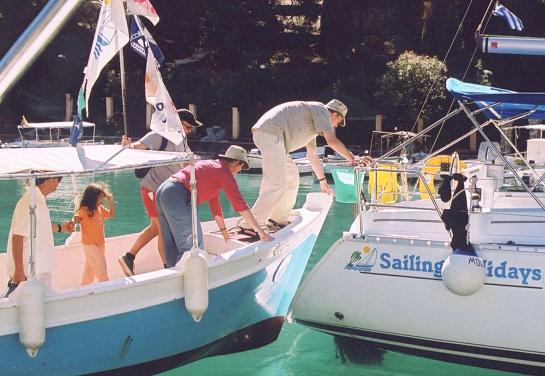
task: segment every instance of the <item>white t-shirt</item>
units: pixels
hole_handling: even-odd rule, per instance
[[[265,113],[256,123],[252,129],[279,135],[283,134],[287,152],[291,152],[306,146],[308,147],[315,148],[316,144],[315,140],[316,136],[321,134],[325,131],[334,132],[329,115],[329,111],[323,103],[319,102],[315,102],[294,101],[284,103],[276,106]]]
[[[46,199],[39,188],[35,187],[36,217],[36,241],[35,262],[37,275],[43,273],[52,272],[54,267],[54,241],[52,231],[50,213],[46,203]],[[28,278],[29,274],[30,242],[30,217],[29,212],[30,192],[28,187],[26,191],[17,203],[13,213],[11,225],[8,238],[6,270],[8,276],[12,276],[15,270],[12,252],[12,235],[19,235],[24,237],[23,244],[23,260],[25,273]]]
[[[151,168],[151,169],[142,180],[141,185],[142,186],[151,191],[155,192],[162,183],[171,176],[179,171],[182,167],[178,164],[170,164],[172,165],[159,166]],[[157,151],[160,150],[161,144],[163,137],[159,134],[153,131],[148,133],[138,141],[142,143],[149,149]],[[175,152],[191,152],[185,141],[177,145],[168,140],[164,151]]]

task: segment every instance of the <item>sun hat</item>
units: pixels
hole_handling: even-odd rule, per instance
[[[219,154],[218,157],[221,158],[225,159],[242,161],[244,163],[243,170],[248,170],[249,168],[249,164],[247,156],[247,151],[243,148],[239,146],[235,145],[231,145],[224,154]]]
[[[341,123],[339,124],[343,127],[346,126],[346,115],[348,111],[346,105],[337,99],[333,99],[327,103],[326,106],[328,109],[336,112],[340,114],[342,114],[341,115],[343,119]]]
[[[197,120],[194,114],[190,111],[186,109],[178,109],[176,110],[178,113],[181,121],[185,121],[192,125],[194,127],[199,127],[203,125],[203,123]]]

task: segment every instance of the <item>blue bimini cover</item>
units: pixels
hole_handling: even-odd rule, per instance
[[[545,93],[521,93],[499,88],[462,82],[453,78],[449,78],[446,83],[447,90],[456,98],[461,100],[474,102],[481,108],[490,105],[495,104],[490,110],[484,111],[487,117],[493,119],[498,119],[507,118],[527,112],[531,110],[535,110],[535,112],[526,117],[532,119],[540,119],[545,118]]]

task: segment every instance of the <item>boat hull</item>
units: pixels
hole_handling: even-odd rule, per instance
[[[131,368],[136,365],[146,370],[162,371],[208,356],[239,351],[260,346],[274,341],[278,335],[282,319],[285,315],[300,280],[316,238],[313,234],[295,249],[252,274],[209,290],[209,307],[201,322],[195,323],[185,308],[184,299],[175,299],[145,308],[94,319],[48,327],[45,344],[41,347],[36,358],[29,358],[20,343],[18,332],[0,337],[0,350],[10,360],[3,366],[5,374],[33,374],[52,375],[93,373]],[[181,277],[173,274],[152,287],[158,291],[172,289],[172,284],[182,284]],[[252,336],[247,333],[254,333],[253,326],[263,326],[271,328],[264,335]],[[138,294],[140,289],[136,286],[127,295]],[[234,338],[241,340],[234,344],[225,339]],[[164,364],[160,359],[169,359]]]
[[[447,290],[442,281],[441,270],[443,261],[452,253],[448,243],[443,241],[428,241],[403,238],[369,236],[363,239],[347,234],[333,245],[302,284],[294,300],[292,314],[295,321],[333,335],[355,338],[375,344],[379,347],[444,360],[528,373],[545,373],[545,344],[541,334],[545,329],[545,321],[537,318],[536,313],[545,309],[544,275],[545,255],[543,247],[526,247],[511,245],[474,245],[484,261],[486,274],[485,285],[476,293],[470,296],[457,296]],[[335,280],[335,288],[327,287]]]
[[[209,356],[241,351],[265,345],[277,339],[284,318],[288,310],[332,201],[330,196],[320,193],[308,193],[305,205],[293,213],[292,222],[274,234],[274,240],[245,243],[231,239],[227,242],[215,232],[216,224],[211,221],[203,224],[207,253],[209,306],[200,322],[195,323],[185,307],[184,275],[183,258],[179,268],[153,269],[131,277],[115,277],[117,258],[136,235],[108,238],[106,257],[112,280],[80,287],[73,287],[79,271],[77,265],[82,263],[79,243],[72,242],[55,250],[57,261],[62,263],[59,274],[53,277],[53,289],[47,289],[45,310],[46,326],[46,339],[35,358],[30,358],[19,341],[18,296],[21,286],[8,298],[0,298],[0,350],[5,356],[2,369],[2,375],[38,374],[43,375],[63,375],[125,372],[147,374],[163,371]],[[137,271],[145,267],[148,257],[159,258],[155,249],[148,249],[138,260]],[[226,219],[227,226],[233,226],[239,218]],[[5,262],[5,258],[0,257],[0,263]]]

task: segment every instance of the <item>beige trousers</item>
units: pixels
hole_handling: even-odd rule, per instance
[[[263,176],[258,197],[252,208],[252,212],[260,226],[266,225],[269,218],[280,223],[286,224],[288,220],[290,213],[295,204],[299,186],[299,173],[297,167],[286,150],[283,136],[255,130],[253,134],[253,141],[260,151],[262,155],[262,170]]]
[[[92,283],[95,281],[95,277],[99,282],[110,280],[109,279],[107,271],[107,267],[105,257],[105,250],[104,246],[93,245],[85,244],[81,244],[85,255],[85,261],[81,283],[81,285],[87,285]]]

